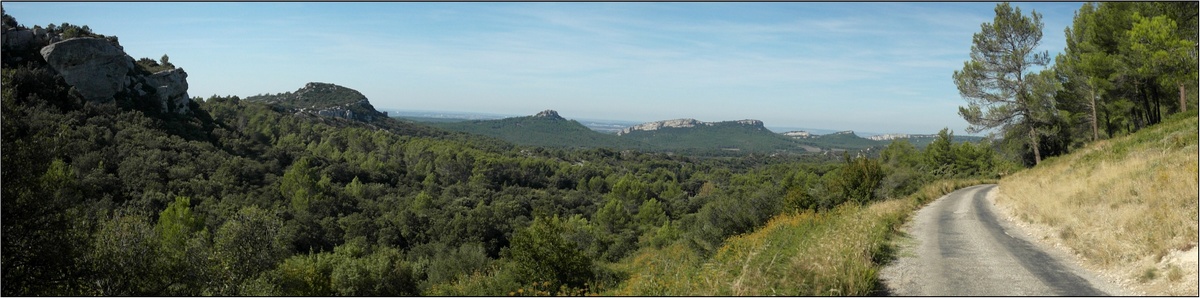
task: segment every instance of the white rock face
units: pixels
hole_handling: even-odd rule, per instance
[[[904,139],[927,138],[936,137],[936,135],[922,134],[909,134],[895,133],[893,134],[886,134],[867,137],[867,139],[878,141],[883,141],[899,139]]]
[[[125,54],[122,50],[106,40],[87,37],[69,39],[48,45],[42,48],[40,52],[43,57],[54,70],[63,76],[67,83],[75,87],[88,101],[102,101],[111,100],[116,93],[124,88],[127,81],[126,76],[133,67],[133,59]]]
[[[626,128],[616,134],[620,136],[636,131],[652,131],[664,128],[687,128],[701,126],[712,126],[720,124],[735,124],[759,127],[763,127],[763,122],[759,120],[748,119],[735,121],[713,122],[704,122],[689,118],[676,119],[645,123]]]
[[[866,137],[868,139],[878,141],[892,140],[896,139],[907,138],[910,136],[906,134],[896,133],[898,134],[888,134],[878,135]]]
[[[812,136],[812,134],[806,131],[790,131],[788,132],[784,132],[783,135],[786,136],[794,138],[807,138]]]
[[[759,120],[750,119],[746,119],[744,120],[740,120],[736,121],[736,123],[744,125],[753,126],[763,126],[764,124],[763,122]]]
[[[692,127],[704,123],[694,119],[686,118],[682,119],[676,119],[660,121],[645,123],[626,128],[619,132],[618,135],[623,135],[635,131],[654,131],[665,127],[670,128],[675,128]]]

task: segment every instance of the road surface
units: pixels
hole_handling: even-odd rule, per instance
[[[1011,231],[1012,225],[1004,218],[999,218],[986,194],[995,189],[996,185],[979,185],[958,190],[935,201],[918,212],[906,227],[907,236],[898,241],[897,258],[879,273],[889,295],[915,296],[1101,296],[1120,291],[1077,266],[1063,260],[1065,255],[1049,253],[1042,247]]]

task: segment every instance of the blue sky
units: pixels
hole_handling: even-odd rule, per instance
[[[310,82],[331,82],[361,91],[379,109],[455,111],[526,115],[553,108],[565,117],[640,121],[691,118],[707,121],[758,119],[769,125],[877,132],[933,133],[945,126],[963,135],[968,124],[957,115],[957,107],[964,104],[950,77],[969,57],[972,35],[993,18],[995,3],[339,3],[317,2],[289,3],[53,3],[5,2],[4,10],[26,26],[65,22],[88,26],[96,33],[118,36],[124,49],[134,58],[170,56],[172,63],[188,71],[189,95],[207,98],[213,94],[244,96],[293,91]],[[1026,15],[1032,9],[1042,14],[1045,27],[1041,48],[1054,55],[1064,49],[1063,32],[1082,3],[1017,3]]]

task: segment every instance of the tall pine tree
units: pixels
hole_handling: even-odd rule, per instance
[[[1046,112],[1047,107],[1052,110],[1053,86],[1044,86],[1054,82],[1044,78],[1052,76],[1052,72],[1045,70],[1039,74],[1035,67],[1044,67],[1051,61],[1047,52],[1034,52],[1042,37],[1043,25],[1040,14],[1035,11],[1028,16],[1022,15],[1020,8],[1013,8],[1007,2],[996,5],[994,22],[981,24],[981,32],[974,34],[970,61],[966,61],[962,70],[954,72],[953,77],[961,96],[967,100],[968,106],[959,108],[959,113],[970,125],[967,130],[973,133],[998,127],[1006,133],[1017,130],[1027,131],[1029,146],[1034,153],[1035,163],[1040,163],[1039,138],[1047,133],[1044,129],[1054,112]],[[1048,98],[1046,91],[1051,91]]]

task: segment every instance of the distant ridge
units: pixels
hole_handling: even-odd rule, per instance
[[[656,150],[679,151],[712,151],[735,152],[806,152],[799,144],[789,138],[766,129],[762,121],[752,119],[715,122],[704,122],[689,118],[685,118],[644,123],[627,128],[618,133],[621,138],[632,140]]]
[[[777,153],[786,152],[804,154],[861,150],[886,146],[893,140],[906,140],[918,147],[923,147],[934,140],[924,135],[894,134],[865,138],[850,130],[840,131],[822,135],[814,134],[807,131],[791,131],[783,133],[775,133],[765,127],[763,121],[751,119],[729,121],[705,122],[690,118],[683,118],[642,123],[621,129],[615,134],[598,132],[574,120],[566,119],[555,110],[547,109],[532,115],[489,120],[449,120],[429,118],[423,124],[449,130],[491,137],[519,145],[560,148],[601,148],[677,152],[683,152],[705,155],[722,155],[748,153]],[[980,137],[956,136],[954,141],[979,141]]]
[[[425,124],[445,129],[487,136],[522,145],[548,147],[571,148],[636,148],[636,145],[611,134],[606,134],[595,131],[574,120],[565,119],[554,110],[548,109],[530,116],[514,117],[492,120],[477,120],[446,122],[429,122]]]

